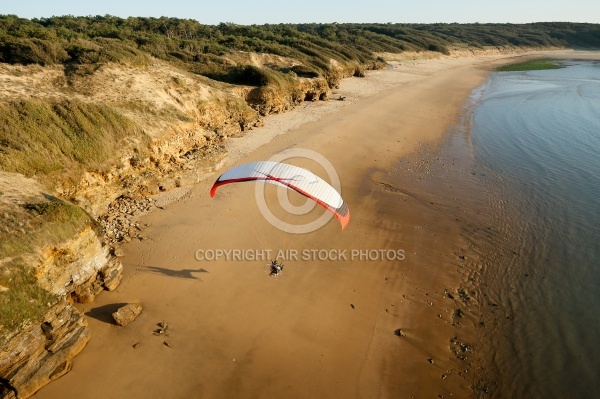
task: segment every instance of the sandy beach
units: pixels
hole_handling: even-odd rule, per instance
[[[196,398],[269,397],[418,398],[471,396],[475,363],[458,359],[452,348],[460,343],[473,344],[478,317],[466,309],[457,324],[456,308],[465,308],[457,291],[472,283],[461,259],[469,258],[467,237],[448,207],[461,201],[441,189],[399,185],[395,175],[399,168],[420,170],[450,127],[459,122],[470,92],[484,81],[496,64],[510,61],[509,54],[452,59],[399,61],[386,70],[369,72],[366,78],[345,79],[329,101],[305,104],[290,113],[268,116],[265,126],[251,131],[246,137],[229,139],[229,164],[192,187],[177,189],[158,201],[162,207],[140,219],[149,226],[143,232],[144,239],[124,245],[124,278],[117,291],[100,295],[93,304],[77,305],[88,317],[92,339],[75,361],[71,372],[40,390],[35,398]],[[288,234],[272,226],[263,216],[255,199],[255,184],[228,185],[219,189],[215,198],[208,196],[212,183],[228,166],[267,159],[289,148],[315,150],[332,164],[341,181],[342,194],[351,211],[351,221],[343,232],[335,219],[309,234]],[[299,256],[286,258],[284,273],[277,277],[268,276],[269,259],[243,260],[198,260],[198,254],[237,249],[275,255],[280,249]],[[139,319],[124,328],[114,325],[110,314],[123,303],[138,302],[145,307]],[[274,206],[273,211],[288,223],[304,223],[320,216],[320,207],[303,216],[290,215]],[[326,179],[326,170],[312,159],[293,158],[287,162],[306,167]],[[265,188],[267,204],[277,203],[276,186]],[[153,335],[162,320],[169,324],[167,334]],[[371,249],[387,255],[351,256]],[[298,206],[305,201],[290,194],[290,201]]]

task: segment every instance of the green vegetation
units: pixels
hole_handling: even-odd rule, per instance
[[[538,70],[555,69],[559,69],[563,66],[558,65],[555,60],[549,59],[537,59],[523,62],[506,65],[499,68],[499,71],[521,71]]]
[[[311,76],[321,76],[333,83],[331,58],[349,72],[358,66],[376,67],[382,63],[375,54],[384,52],[397,53],[408,51],[432,51],[447,54],[455,47],[479,49],[487,47],[600,47],[600,26],[596,24],[562,23],[502,24],[288,24],[245,26],[227,23],[214,26],[201,24],[195,20],[172,18],[120,18],[108,15],[83,17],[63,16],[28,20],[11,15],[0,15],[0,62],[16,64],[54,64],[87,65],[108,62],[126,62],[137,66],[149,63],[150,56],[175,63],[192,72],[236,84],[265,84],[273,77],[256,76],[256,71],[230,61],[227,56],[238,51],[264,53],[292,58],[302,63]],[[272,68],[275,75],[289,74],[294,70]],[[294,72],[300,77],[306,71]]]
[[[2,209],[0,216],[0,259],[19,256],[31,252],[37,247],[63,242],[71,238],[86,227],[91,225],[92,221],[85,211],[79,207],[51,197],[49,201],[43,201],[27,204],[20,208]]]
[[[0,308],[3,310],[0,313],[0,345],[3,344],[3,336],[19,327],[23,323],[28,320],[35,320],[42,316],[50,306],[56,303],[58,298],[43,289],[36,284],[36,278],[33,268],[26,266],[22,260],[18,259],[3,265],[0,269],[0,286],[5,287],[0,292]]]
[[[71,169],[78,170],[84,167],[89,169],[98,168],[112,155],[124,139],[139,131],[135,124],[108,106],[83,103],[75,100],[66,100],[59,102],[30,101],[0,103],[0,167],[3,171],[20,173],[28,176],[49,174],[54,171]]]

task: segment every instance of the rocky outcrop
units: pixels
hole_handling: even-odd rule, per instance
[[[89,330],[84,316],[72,306],[70,302],[63,300],[49,309],[43,318],[9,339],[2,347],[0,351],[0,398],[27,398],[49,382],[67,373],[71,368],[71,359],[84,348],[89,339]]]
[[[41,249],[37,255],[37,260],[30,262],[35,267],[39,285],[47,291],[58,296],[64,296],[71,295],[74,301],[81,303],[91,302],[103,290],[114,290],[118,285],[121,279],[122,266],[119,260],[111,255],[107,246],[92,227],[88,227],[76,237],[62,244],[54,245]]]
[[[22,256],[22,263],[28,268],[32,268],[35,276],[34,283],[50,294],[49,298],[53,298],[47,305],[47,311],[41,310],[41,316],[22,321],[19,327],[1,330],[0,339],[0,398],[26,398],[46,384],[68,372],[71,367],[71,359],[82,350],[91,337],[84,316],[72,306],[72,302],[91,302],[102,290],[115,290],[121,281],[122,266],[119,260],[111,254],[97,226],[88,225],[73,238],[58,244],[46,245],[29,254]],[[23,290],[23,295],[27,295],[27,290]],[[34,297],[28,301],[36,301]]]
[[[263,116],[270,114],[284,112],[292,109],[296,106],[304,101],[327,100],[329,95],[330,89],[327,80],[323,78],[299,78],[297,82],[289,88],[283,88],[275,86],[258,87],[249,91],[246,96],[246,101],[250,104]]]

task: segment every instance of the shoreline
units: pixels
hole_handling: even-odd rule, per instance
[[[482,258],[478,270],[478,298],[484,324],[478,341],[484,352],[494,354],[482,359],[478,384],[489,395],[513,395],[546,396],[563,392],[572,392],[571,385],[578,385],[581,396],[594,391],[594,384],[585,383],[586,371],[595,369],[578,358],[567,371],[548,361],[548,357],[556,357],[559,365],[588,345],[594,348],[593,340],[580,339],[575,348],[561,347],[563,336],[580,331],[593,331],[594,325],[577,320],[566,322],[557,315],[568,309],[578,308],[574,303],[558,305],[548,300],[557,286],[570,292],[573,283],[562,279],[557,282],[548,277],[560,262],[543,259],[536,250],[540,247],[555,247],[560,251],[585,246],[578,239],[575,245],[560,235],[560,242],[546,235],[543,225],[544,216],[536,212],[538,207],[549,206],[539,198],[534,198],[535,190],[522,189],[515,184],[515,173],[508,173],[503,167],[497,168],[490,159],[501,153],[500,159],[515,159],[509,149],[497,145],[491,153],[488,145],[487,156],[481,155],[477,166],[482,173],[477,185],[490,189],[487,195],[491,204],[485,224],[489,230],[472,231],[471,240],[480,247]],[[581,61],[600,61],[600,51],[587,51],[574,54],[557,54],[555,58],[566,65],[577,64]],[[533,174],[530,179],[532,185],[544,185],[544,178]],[[526,150],[534,148],[541,153],[547,153],[542,145],[523,144]],[[548,307],[540,319],[536,319],[540,303]],[[563,221],[559,211],[553,211],[552,218],[556,221]],[[581,271],[572,270],[567,261],[563,262],[573,275],[582,275]],[[585,303],[594,308],[593,300],[577,296]],[[536,159],[546,173],[552,168]],[[592,350],[587,350],[588,359],[596,359]],[[544,382],[549,375],[558,376],[550,382]],[[552,331],[561,331],[561,337],[552,336]],[[484,142],[485,133],[479,133],[479,140]],[[573,264],[585,265],[585,262],[573,260]],[[558,78],[551,82],[559,88]],[[515,136],[504,139],[514,143]],[[563,301],[564,293],[555,293]],[[561,325],[568,324],[569,328],[561,330]],[[538,347],[532,347],[531,342],[540,343]],[[527,175],[525,166],[519,171]],[[572,144],[566,147],[573,153]],[[487,147],[480,142],[479,149]],[[570,385],[564,381],[573,378]],[[503,81],[498,75],[496,81]]]
[[[457,330],[453,313],[459,302],[448,301],[447,289],[459,290],[465,271],[457,262],[466,245],[455,222],[427,204],[428,192],[398,186],[392,176],[399,159],[426,144],[439,143],[451,125],[459,120],[466,97],[488,76],[483,67],[509,59],[504,55],[469,59],[417,62],[387,71],[375,71],[363,81],[352,78],[332,95],[345,95],[348,101],[310,104],[297,111],[312,113],[313,119],[287,113],[268,117],[264,127],[251,131],[248,136],[230,141],[230,163],[266,158],[283,149],[297,147],[316,149],[336,166],[343,185],[343,195],[353,211],[349,229],[341,233],[333,221],[315,234],[289,238],[265,223],[254,202],[253,187],[234,188],[211,201],[206,195],[212,176],[164,202],[166,209],[143,217],[150,224],[144,241],[130,243],[125,248],[123,284],[115,291],[79,308],[90,317],[91,342],[75,360],[72,372],[39,391],[34,397],[47,398],[86,393],[87,397],[106,397],[106,392],[94,392],[96,378],[111,381],[115,396],[139,397],[240,396],[383,396],[433,395],[451,393],[471,394],[470,379],[459,374],[451,346]],[[289,264],[280,280],[265,277],[263,262],[223,262],[201,263],[193,259],[195,248],[254,248],[262,238],[270,239],[274,248],[374,248],[402,246],[408,258],[403,262]],[[146,308],[135,324],[122,329],[109,323],[110,311],[114,303],[140,301]],[[372,76],[395,73],[399,74],[381,85],[387,88],[363,97],[349,95]],[[170,348],[151,332],[162,319],[171,324]],[[462,326],[478,321],[467,314]],[[395,329],[405,330],[407,337],[394,336]],[[110,365],[99,371],[97,364]],[[474,337],[461,333],[467,341]]]

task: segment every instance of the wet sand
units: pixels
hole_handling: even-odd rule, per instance
[[[391,70],[372,72],[365,79],[349,78],[333,96],[346,95],[347,101],[310,104],[290,113],[269,117],[265,126],[231,144],[231,164],[262,160],[288,148],[304,148],[319,152],[334,166],[342,183],[342,194],[351,211],[351,222],[343,232],[335,218],[315,232],[300,235],[281,232],[266,221],[255,202],[253,183],[221,187],[213,200],[207,194],[218,173],[210,176],[182,194],[180,198],[143,218],[145,239],[124,246],[124,278],[117,291],[100,295],[94,303],[79,306],[89,317],[92,340],[74,361],[72,371],[35,394],[36,398],[81,397],[91,398],[350,397],[464,397],[472,394],[470,374],[463,371],[472,366],[458,359],[452,349],[460,342],[473,342],[478,318],[466,309],[458,321],[455,310],[462,307],[457,290],[469,283],[469,274],[462,261],[469,244],[450,207],[460,203],[460,194],[448,195],[447,186],[422,186],[396,177],[414,169],[413,179],[426,172],[426,162],[437,154],[445,132],[459,121],[468,95],[484,81],[494,64],[507,61],[507,55],[399,63]],[[210,251],[219,249],[245,249],[259,252],[285,250],[346,250],[347,260],[286,260],[283,274],[277,278],[268,276],[268,259],[249,261],[198,261],[195,256],[198,250]],[[141,317],[123,329],[113,324],[110,315],[120,303],[139,302],[145,307]],[[401,250],[405,259],[351,259],[351,250]],[[303,158],[289,161],[326,177],[321,167]],[[318,209],[305,216],[281,215],[289,223],[302,223],[321,214]],[[167,335],[152,335],[162,320],[169,324]],[[276,189],[267,188],[267,201],[276,202]],[[364,92],[370,80],[379,88]],[[394,334],[400,328],[405,336]],[[445,291],[455,293],[452,300]]]

